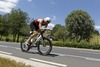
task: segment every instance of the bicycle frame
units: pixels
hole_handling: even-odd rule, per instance
[[[36,36],[37,37],[34,43],[32,44],[36,44],[41,38],[43,42],[43,33],[46,31],[42,31],[41,33]]]
[[[34,43],[36,44],[42,37],[41,35],[37,35],[37,37]]]

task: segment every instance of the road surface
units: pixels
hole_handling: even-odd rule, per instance
[[[28,60],[35,61],[37,62],[46,64],[51,65],[58,67],[100,67],[100,51],[98,50],[83,49],[73,48],[69,48],[65,47],[67,48],[63,47],[65,48],[59,47],[53,47],[51,54],[47,56],[43,56],[38,54],[37,48],[33,48],[28,52],[26,53],[21,51],[20,47],[20,43],[6,42],[0,41],[0,53],[3,53],[4,54],[13,56],[23,58]]]

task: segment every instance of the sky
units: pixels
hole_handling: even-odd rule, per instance
[[[87,12],[91,17],[94,21],[95,23],[95,29],[97,29],[100,33],[100,16],[99,11],[100,13],[100,6],[99,8],[100,4],[100,0],[0,0],[0,14],[10,13],[12,8],[17,9],[19,9],[19,7],[22,11],[27,12],[30,18],[34,18],[35,19],[40,18],[51,17],[52,21],[49,25],[49,27],[53,28],[54,26],[54,25],[58,24],[65,25],[65,18],[74,10],[82,10]]]

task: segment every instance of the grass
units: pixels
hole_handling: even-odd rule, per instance
[[[29,65],[25,65],[25,64],[20,62],[16,62],[16,61],[4,58],[1,58],[0,56],[0,67],[32,67]]]
[[[100,44],[100,35],[93,35],[93,38],[90,39],[90,44]]]
[[[83,41],[79,43],[74,41],[66,40],[63,42],[61,38],[59,41],[52,41],[54,47],[55,46],[66,47],[70,47],[81,48],[94,49],[100,49],[100,35],[93,35],[93,36],[90,40],[90,42]],[[13,36],[11,35],[9,35],[10,40],[14,39],[13,38]],[[21,41],[22,37],[21,38],[20,36],[19,41]],[[3,39],[5,39],[4,36]]]
[[[13,35],[8,35],[10,36],[5,37],[7,36],[2,36],[2,41],[6,41],[6,38],[8,38],[10,42],[13,42]],[[22,39],[22,36],[19,37],[19,43]],[[17,40],[17,37],[16,38]]]
[[[93,38],[90,39],[90,42],[82,41],[80,43],[73,41],[67,40],[63,42],[62,40],[56,41],[52,41],[53,45],[56,46],[65,47],[69,47],[80,48],[93,49],[100,50],[100,35],[93,35]]]

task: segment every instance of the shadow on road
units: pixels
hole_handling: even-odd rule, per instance
[[[54,57],[59,56],[59,55],[52,53],[49,54],[44,56],[52,57]],[[38,52],[32,52],[30,51],[25,53],[34,54],[39,54],[40,55]],[[43,56],[45,55],[42,55]]]
[[[60,55],[54,54],[50,54],[46,56],[55,57]]]
[[[36,54],[40,54],[37,52],[27,52],[25,53]]]

